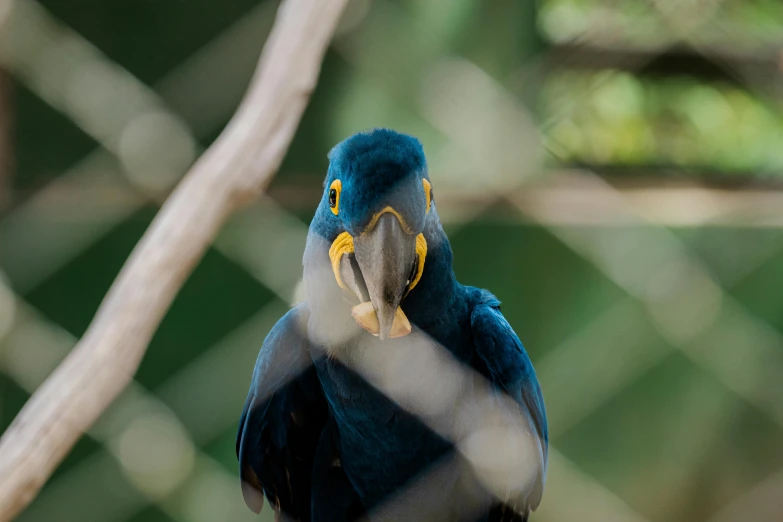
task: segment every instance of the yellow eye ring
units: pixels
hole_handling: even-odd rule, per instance
[[[422,178],[422,182],[425,194],[426,202],[426,212],[429,213],[431,207],[432,195],[432,187],[430,182],[426,178]]]
[[[333,181],[330,186],[328,197],[330,209],[334,215],[338,215],[339,211],[339,204],[341,191],[342,187],[340,179]]]

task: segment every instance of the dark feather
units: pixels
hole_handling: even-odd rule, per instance
[[[532,491],[528,492],[523,500],[525,505],[517,507],[533,510],[539,506],[543,492],[547,464],[548,442],[548,431],[545,407],[540,386],[531,362],[521,342],[500,311],[500,302],[488,291],[476,290],[479,294],[479,304],[472,309],[471,324],[476,353],[480,359],[480,364],[495,387],[512,397],[519,405],[521,413],[531,419],[541,446],[541,460],[539,474]]]
[[[263,505],[262,494],[266,495],[275,510],[284,512],[293,520],[309,520],[313,462],[321,432],[328,417],[328,410],[311,360],[306,336],[307,310],[303,305],[289,311],[274,327],[264,342],[256,364],[250,391],[240,423],[237,439],[237,453],[239,460],[245,500],[249,508],[258,513]]]

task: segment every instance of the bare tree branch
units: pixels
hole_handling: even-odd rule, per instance
[[[31,501],[70,448],[132,379],[152,336],[179,289],[228,216],[264,188],[282,160],[316,82],[324,53],[347,0],[284,0],[246,96],[227,128],[191,169],[166,202],[124,266],[81,341],[35,393],[0,440],[0,522],[9,521]]]

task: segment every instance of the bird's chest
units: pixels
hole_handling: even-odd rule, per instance
[[[433,432],[414,416],[404,410],[387,398],[358,375],[334,359],[323,358],[315,363],[320,379],[338,429],[342,465],[360,495],[369,500],[378,499],[418,473],[449,450],[450,444]]]

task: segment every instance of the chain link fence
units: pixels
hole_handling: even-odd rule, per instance
[[[550,0],[523,6],[509,1],[496,9],[472,0],[411,2],[357,0],[348,8],[301,132],[269,194],[231,219],[177,300],[133,383],[85,437],[20,521],[181,521],[256,520],[241,500],[233,440],[258,347],[275,321],[302,296],[301,265],[309,215],[317,202],[327,149],[356,130],[383,124],[418,136],[424,141],[440,213],[455,249],[455,267],[462,282],[487,287],[504,300],[504,311],[531,354],[544,391],[552,437],[546,493],[534,521],[777,521],[783,508],[783,311],[778,303],[783,255],[783,197],[775,189],[783,159],[779,94],[783,12],[772,2],[623,0]],[[0,48],[20,109],[12,126],[20,148],[17,177],[0,177],[14,191],[0,222],[0,383],[3,427],[80,336],[110,282],[165,195],[234,111],[274,17],[274,2],[229,2],[208,31],[200,17],[166,20],[195,34],[189,46],[172,36],[159,56],[148,52],[146,69],[114,39],[96,33],[102,14],[87,12],[88,3],[61,4],[16,0]],[[400,350],[390,359],[352,361],[352,366],[393,399],[455,442],[469,459],[486,470],[481,479],[491,489],[499,473],[495,456],[474,452],[493,437],[475,404],[460,404],[464,431],[443,433],[444,397],[473,376],[431,345],[432,350]],[[394,510],[428,489],[447,464],[424,475],[381,510],[391,518],[402,516]],[[400,379],[398,358],[416,359],[417,378]],[[504,446],[502,456],[524,459],[526,450]],[[135,28],[155,30],[155,20],[140,20]]]

